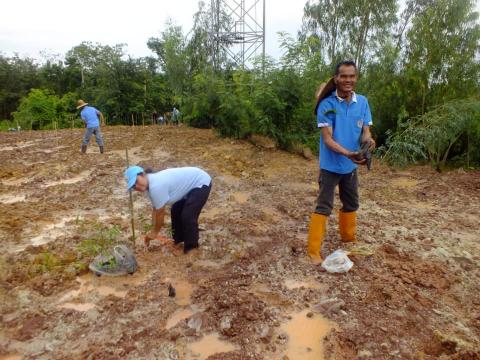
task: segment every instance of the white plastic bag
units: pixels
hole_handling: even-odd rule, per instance
[[[348,258],[347,253],[343,250],[336,250],[331,254],[323,261],[321,265],[327,272],[332,273],[345,273],[349,271],[353,266],[353,262]]]

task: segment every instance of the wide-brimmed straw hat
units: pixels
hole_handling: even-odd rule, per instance
[[[81,99],[77,101],[77,105],[76,109],[79,109],[89,104],[85,102]]]
[[[317,99],[316,104],[314,111],[314,114],[317,115],[317,111],[320,103],[323,99],[327,98],[332,92],[336,90],[336,86],[334,81],[334,77],[331,77],[326,83],[322,83],[317,91],[316,96]]]

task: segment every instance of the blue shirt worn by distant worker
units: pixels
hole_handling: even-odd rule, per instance
[[[148,182],[148,191],[150,199],[154,208],[158,209],[162,208],[166,205],[172,204],[182,199],[192,190],[196,188],[200,188],[205,185],[208,186],[211,182],[211,178],[208,173],[201,169],[196,167],[182,167],[180,168],[170,168],[155,173],[147,174]]]
[[[360,146],[360,140],[363,126],[372,126],[372,118],[369,106],[368,101],[364,96],[353,93],[349,103],[344,99],[338,97],[336,91],[328,97],[322,100],[317,111],[317,123],[319,128],[326,127],[332,127],[332,134],[333,140],[349,151],[358,151]],[[345,156],[331,150],[324,143],[323,136],[320,137],[320,168],[332,172],[339,174],[348,174],[358,167],[357,165]]]
[[[90,106],[85,106],[82,110],[80,114],[82,119],[86,122],[87,126],[87,128],[92,128],[99,127],[99,116],[100,112],[95,108]]]

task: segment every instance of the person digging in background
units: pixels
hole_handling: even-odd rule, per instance
[[[308,235],[308,255],[314,264],[322,263],[321,252],[321,246],[325,236],[327,220],[332,212],[336,185],[339,185],[339,194],[342,205],[339,214],[339,229],[341,240],[345,242],[356,242],[356,212],[359,206],[357,164],[365,164],[366,160],[359,157],[360,144],[369,143],[370,152],[375,148],[375,142],[372,138],[370,130],[372,123],[372,117],[367,99],[363,96],[355,93],[354,89],[357,81],[357,71],[356,64],[352,61],[342,61],[336,67],[335,74],[327,83],[322,85],[317,94],[317,104],[315,110],[318,126],[321,130],[320,149],[320,161],[319,192],[316,208],[310,219]]]
[[[199,239],[198,218],[210,194],[212,183],[210,175],[200,168],[192,167],[169,168],[155,173],[148,173],[138,166],[131,166],[124,171],[127,182],[127,189],[142,192],[148,192],[152,205],[152,223],[153,229],[144,236],[144,245],[148,248],[150,241],[156,238],[164,224],[165,209],[166,205],[171,205],[171,220],[174,244],[184,243],[183,250],[185,254],[199,246]]]
[[[95,108],[91,106],[87,106],[87,103],[80,99],[77,103],[77,110],[82,109],[80,113],[81,118],[85,123],[86,130],[83,138],[82,145],[81,149],[82,153],[86,153],[88,142],[89,144],[90,137],[94,134],[101,153],[104,153],[104,144],[102,134],[100,130],[100,119],[102,124],[106,123],[105,122],[103,115],[100,111]]]

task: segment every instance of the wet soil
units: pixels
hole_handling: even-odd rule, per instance
[[[322,252],[324,257],[339,248],[351,251],[354,266],[347,274],[330,274],[306,261],[306,237],[309,218],[317,196],[318,161],[245,142],[219,138],[210,130],[166,126],[160,127],[108,127],[104,129],[106,153],[101,156],[93,143],[84,156],[80,153],[81,130],[0,133],[0,359],[338,359],[480,359],[480,172],[458,170],[439,174],[426,166],[397,170],[374,161],[372,172],[360,169],[361,207],[358,212],[358,243],[342,244],[338,234],[338,195],[334,214],[330,218]],[[155,170],[186,165],[202,167],[213,176],[213,190],[200,218],[201,249],[185,256],[180,249],[163,240],[153,241],[148,252],[142,248],[140,233],[148,228],[150,206],[146,195],[134,193],[136,240],[134,247],[140,270],[133,275],[121,277],[97,277],[87,270],[94,244],[107,239],[131,244],[129,204],[123,177],[126,146],[129,150],[129,161]],[[162,235],[168,237],[169,218]],[[175,297],[168,290],[175,287]]]

